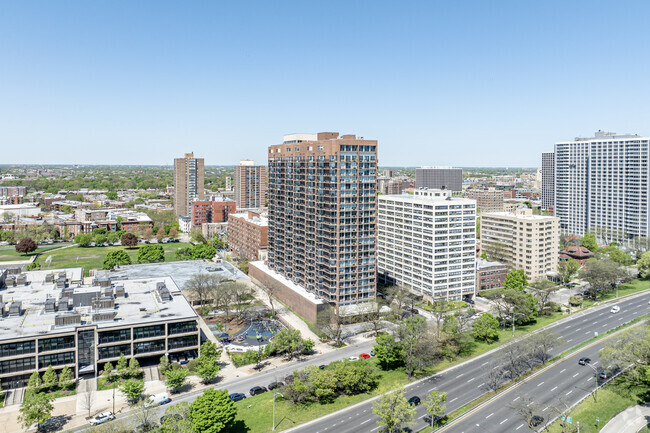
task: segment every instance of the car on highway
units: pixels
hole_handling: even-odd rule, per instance
[[[355,361],[359,360],[359,357],[355,356],[351,356],[347,359],[351,361]]]
[[[229,399],[234,402],[242,400],[246,398],[245,394],[241,393],[233,393],[229,395]]]
[[[284,383],[280,381],[275,381],[277,382],[273,382],[268,385],[268,389],[271,390],[279,388],[285,385],[284,384]]]
[[[417,406],[421,404],[421,401],[419,397],[418,396],[414,396],[408,399],[408,403],[412,406]]]
[[[362,353],[358,356],[363,359],[367,359],[370,358],[370,355],[366,353]]]
[[[112,412],[108,411],[110,412],[103,412],[91,419],[90,418],[89,424],[92,426],[99,425],[111,420],[113,420],[115,417]]]
[[[531,419],[531,424],[533,427],[537,427],[538,426],[544,422],[544,418],[541,416],[537,415],[533,415]]]
[[[253,396],[264,393],[268,391],[266,387],[260,386],[256,386],[250,389],[250,395]]]
[[[612,313],[618,313],[620,310],[620,306],[616,305],[617,306],[613,306],[610,311]]]
[[[591,361],[591,359],[587,357],[583,357],[579,359],[578,364],[581,365],[585,365],[590,363]]]

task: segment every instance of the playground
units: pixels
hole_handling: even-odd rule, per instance
[[[227,344],[245,347],[256,347],[262,345],[266,345],[280,330],[285,329],[283,325],[275,319],[267,318],[262,316],[258,316],[252,319],[237,332],[231,335],[225,332],[220,332],[211,327],[217,338]]]

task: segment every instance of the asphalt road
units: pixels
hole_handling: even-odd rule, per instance
[[[220,389],[227,389],[229,393],[244,393],[249,397],[249,390],[255,386],[267,386],[272,382],[280,380],[289,375],[295,370],[298,370],[310,365],[317,365],[328,364],[334,361],[345,359],[351,356],[357,356],[362,353],[370,353],[374,345],[374,341],[348,346],[338,350],[320,355],[306,357],[299,361],[286,366],[271,368],[268,367],[260,373],[241,378],[236,378],[216,384],[213,388]],[[155,419],[159,419],[164,414],[164,410],[169,406],[184,401],[191,402],[195,400],[197,396],[203,394],[202,390],[176,397],[171,394],[172,402],[166,405],[160,406]],[[127,412],[126,413],[117,415],[116,419],[130,421],[134,419],[131,413]],[[75,432],[86,431],[93,431],[87,426],[81,426],[70,430]]]
[[[650,294],[646,293],[607,305],[588,309],[562,321],[551,328],[563,338],[565,343],[553,351],[552,355],[557,355],[592,338],[596,331],[600,334],[649,313]],[[483,386],[486,381],[486,368],[494,358],[498,356],[498,350],[406,386],[406,397],[417,396],[423,399],[426,394],[436,388],[447,393],[447,413],[456,410],[485,393]],[[539,381],[534,383],[534,395],[542,403],[547,403],[563,393],[568,400],[577,399],[585,395],[592,386],[588,382],[588,376],[593,374],[593,370],[586,366],[577,369],[577,362],[573,355],[561,364],[566,364],[566,371],[554,368],[544,373]],[[376,423],[378,418],[372,413],[372,401],[367,401],[287,430],[291,432],[320,433],[330,432],[351,433],[376,432],[379,428]],[[467,418],[458,426],[444,429],[450,432],[478,433],[517,432],[526,432],[527,426],[500,399]],[[419,405],[416,415],[417,423],[413,428],[414,432],[427,425],[424,420],[426,414],[424,408]],[[581,352],[583,357],[585,352],[595,363],[598,359],[597,352],[599,345]],[[621,311],[615,314],[609,313],[612,305],[620,305]],[[548,409],[541,414],[545,419],[549,417]]]

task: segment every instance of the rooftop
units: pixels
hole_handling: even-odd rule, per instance
[[[434,203],[439,204],[476,204],[476,200],[461,197],[447,196],[436,196],[420,195],[402,194],[400,195],[378,195],[379,201],[392,200],[396,200],[404,202],[423,204],[428,204],[430,205]]]

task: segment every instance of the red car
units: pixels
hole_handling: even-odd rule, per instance
[[[358,356],[363,359],[367,359],[370,358],[370,355],[366,353],[363,353]]]

